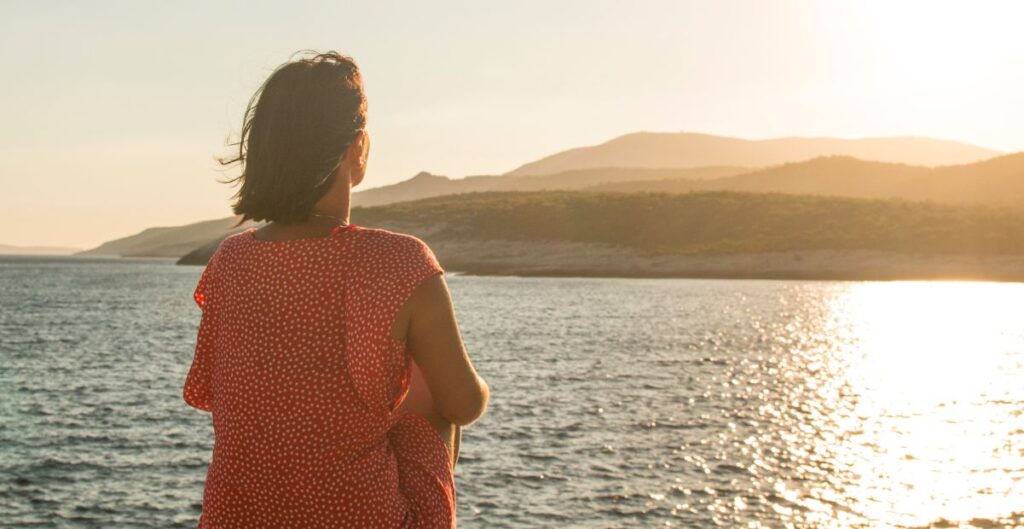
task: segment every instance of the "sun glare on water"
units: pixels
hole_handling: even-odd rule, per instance
[[[1019,379],[1024,358],[1024,285],[962,282],[856,283],[838,294],[832,306],[836,332],[842,333],[846,348],[834,356],[848,402],[836,419],[846,431],[840,444],[831,448],[836,468],[849,476],[839,493],[858,518],[911,527],[985,519],[990,520],[1024,511],[1024,380]]]

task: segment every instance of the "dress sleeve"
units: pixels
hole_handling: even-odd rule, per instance
[[[216,251],[205,267],[195,287],[192,295],[194,300],[200,309],[204,309],[205,300],[207,300],[209,288],[212,282],[213,269],[215,265],[215,261],[217,254]]]
[[[215,312],[210,310],[211,293],[215,280],[220,249],[218,248],[204,269],[193,291],[192,297],[202,312],[192,362],[183,387],[182,397],[188,405],[203,411],[212,411],[212,399],[211,376],[213,367],[214,347],[216,339],[217,318]]]
[[[352,262],[360,264],[345,275],[346,285],[344,297],[345,363],[349,378],[355,386],[362,401],[380,420],[389,420],[395,389],[390,383],[407,364],[399,356],[391,333],[397,313],[418,284],[428,277],[443,271],[430,248],[421,240],[413,236],[381,229],[366,229],[360,233],[361,242],[353,246]]]
[[[430,247],[423,241],[415,237],[410,237],[411,241],[404,253],[402,279],[398,282],[401,286],[396,309],[400,308],[422,282],[433,275],[445,273]]]

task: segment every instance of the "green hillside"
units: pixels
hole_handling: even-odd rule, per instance
[[[648,254],[679,254],[696,255],[804,250],[871,250],[929,254],[1024,255],[1024,211],[984,206],[953,206],[934,203],[737,192],[704,192],[681,194],[652,193],[556,192],[499,192],[452,195],[370,208],[354,208],[352,221],[360,225],[400,226],[413,233],[429,234],[429,241],[455,240],[604,243],[632,248]]]

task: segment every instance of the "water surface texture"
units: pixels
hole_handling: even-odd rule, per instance
[[[483,419],[466,430],[457,474],[460,528],[613,527],[997,527],[1024,523],[1024,285],[985,283],[753,281],[452,277],[448,277],[468,349],[493,390],[491,407]],[[189,296],[202,268],[176,266],[166,259],[133,259],[0,257],[0,527],[77,527],[160,528],[196,526],[212,439],[210,418],[181,401],[181,387],[191,359],[200,312]]]

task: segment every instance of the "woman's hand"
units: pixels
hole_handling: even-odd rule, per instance
[[[434,403],[429,389],[421,371],[415,361],[411,363],[409,389],[408,393],[399,408],[400,411],[405,411],[417,414],[425,418],[432,425],[446,445],[449,451],[450,461],[453,470],[458,459],[459,450],[461,441],[461,426],[453,424],[439,414]]]

